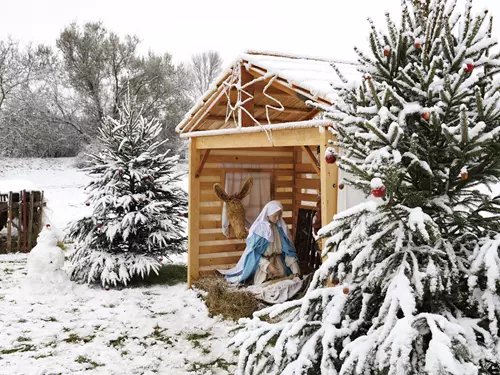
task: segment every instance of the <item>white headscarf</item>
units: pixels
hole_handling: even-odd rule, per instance
[[[266,204],[250,228],[249,233],[247,238],[251,237],[254,233],[264,238],[270,242],[274,242],[274,237],[272,228],[268,217],[278,212],[279,211],[283,212],[283,207],[280,202],[275,200],[276,201],[271,201]],[[284,232],[291,241],[291,237],[288,228],[283,218],[283,215],[281,215],[276,224],[281,227]]]

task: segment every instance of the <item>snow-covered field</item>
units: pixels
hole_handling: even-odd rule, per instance
[[[0,255],[0,375],[29,374],[201,374],[233,374],[235,369],[235,355],[228,347],[230,332],[234,325],[217,318],[209,318],[205,305],[194,291],[188,290],[185,283],[172,286],[161,285],[120,290],[109,290],[81,285],[74,285],[72,292],[66,295],[42,295],[26,282],[26,254],[21,254]],[[74,167],[75,159],[0,159],[0,180],[11,179],[30,180],[39,188],[44,190],[48,201],[46,218],[61,236],[67,223],[80,217],[87,210],[83,188],[88,178]],[[175,262],[186,262],[184,256]]]

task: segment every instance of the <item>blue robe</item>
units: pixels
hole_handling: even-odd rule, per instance
[[[242,270],[238,272],[226,274],[225,277],[228,279],[239,277],[238,283],[241,283],[251,279],[258,268],[260,260],[271,242],[255,233],[247,239],[246,243],[247,249],[251,250],[246,252],[246,256],[244,260],[244,265]],[[292,257],[298,259],[294,246],[281,227],[275,224],[271,224],[276,227],[280,235],[282,247],[281,259],[287,276],[293,273],[286,264],[285,260],[286,256]]]

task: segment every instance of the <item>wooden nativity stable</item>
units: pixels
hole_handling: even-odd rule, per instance
[[[189,203],[188,226],[188,284],[195,282],[201,275],[213,273],[218,269],[230,268],[236,264],[245,248],[245,241],[225,236],[222,232],[222,203],[214,193],[213,186],[217,182],[224,186],[227,174],[237,172],[267,173],[270,177],[270,199],[280,200],[284,207],[284,217],[294,237],[297,230],[297,217],[300,209],[316,210],[317,196],[321,194],[321,216],[323,225],[329,222],[337,211],[346,207],[346,191],[338,191],[339,173],[336,164],[327,164],[324,157],[331,135],[326,129],[333,125],[330,121],[321,120],[319,111],[306,103],[332,104],[336,97],[334,86],[339,85],[340,80],[330,61],[308,58],[249,52],[241,55],[219,78],[212,87],[190,111],[176,129],[180,136],[189,140]],[[354,64],[335,62],[336,67],[347,77],[360,77]]]

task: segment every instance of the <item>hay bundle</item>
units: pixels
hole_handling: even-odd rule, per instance
[[[254,312],[266,306],[261,302],[251,293],[247,291],[237,289],[228,285],[224,278],[215,276],[206,276],[199,279],[195,284],[195,288],[208,292],[204,298],[208,309],[211,316],[221,315],[226,319],[230,319],[236,321],[241,318],[246,317],[251,317]]]

